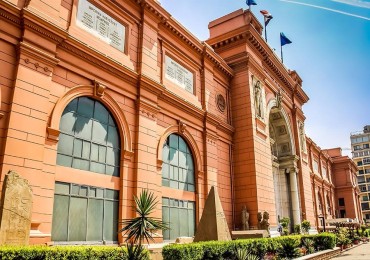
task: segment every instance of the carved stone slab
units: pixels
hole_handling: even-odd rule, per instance
[[[28,183],[28,181],[20,177],[17,173],[10,171],[5,179],[2,196],[0,218],[0,245],[6,244],[7,245],[29,245],[29,237],[31,224],[32,204],[32,190]]]
[[[195,235],[194,242],[203,241],[208,241],[212,240],[225,241],[231,240],[230,232],[227,223],[218,194],[214,187],[212,187],[208,195],[199,225],[198,225],[196,234]]]
[[[244,231],[232,231],[232,238],[233,240],[237,239],[241,239],[258,238],[264,238],[269,237],[269,234],[267,230],[246,230]]]

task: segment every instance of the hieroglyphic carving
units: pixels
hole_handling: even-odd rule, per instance
[[[6,177],[3,189],[2,207],[0,225],[0,244],[15,245],[28,245],[29,241],[29,236],[31,224],[32,204],[32,190],[28,183],[28,181],[20,177],[17,173],[10,171]]]

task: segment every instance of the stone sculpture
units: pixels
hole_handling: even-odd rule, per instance
[[[269,230],[269,213],[266,211],[262,212],[264,213],[260,212],[257,213],[258,227],[259,230]]]
[[[225,241],[231,240],[231,237],[227,222],[222,208],[221,202],[216,189],[212,186],[208,195],[202,215],[194,238],[194,242],[203,241],[208,241],[212,240]]]
[[[247,210],[246,206],[244,205],[242,209],[242,217],[241,215],[242,223],[242,230],[249,230],[249,212]]]
[[[257,80],[254,87],[254,91],[255,97],[254,95],[255,100],[255,104],[256,114],[258,117],[263,118],[263,112],[262,95],[262,90],[260,84],[261,84],[259,80]]]
[[[20,177],[17,173],[10,171],[5,179],[3,190],[3,198],[1,208],[0,231],[0,245],[4,244],[9,245],[28,245],[31,225],[32,203],[32,191],[27,180]]]

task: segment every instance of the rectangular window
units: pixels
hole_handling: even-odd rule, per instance
[[[370,157],[365,157],[367,158],[363,158],[363,164],[365,165],[370,164]]]
[[[340,218],[345,218],[346,216],[346,211],[344,210],[340,210]]]
[[[358,161],[357,164],[357,166],[362,166],[362,161]]]
[[[56,182],[55,187],[54,206],[53,210],[52,231],[52,240],[56,242],[63,242],[74,241],[78,242],[87,241],[101,243],[104,241],[111,242],[117,241],[118,221],[118,191],[88,186],[84,186],[68,183]]]
[[[356,145],[353,147],[355,151],[358,150],[360,150],[360,145]]]
[[[327,176],[327,169],[324,167],[322,167],[322,175],[325,179]]]
[[[359,184],[364,183],[365,183],[365,177],[363,176],[359,176],[357,177],[358,181]]]
[[[345,202],[344,198],[340,198],[338,199],[339,203],[339,206],[345,206]]]
[[[360,187],[360,191],[365,192],[367,190],[366,187],[367,186],[358,186]]]
[[[315,173],[318,173],[319,172],[319,168],[318,163],[315,159],[313,162],[313,169]]]
[[[364,170],[359,170],[358,173],[360,175],[364,174]]]
[[[369,149],[369,144],[363,144],[363,149]]]
[[[368,202],[364,202],[366,203],[361,203],[361,206],[362,210],[369,210],[370,209],[369,204]]]
[[[370,173],[370,169],[365,169],[365,173],[367,174]]]
[[[170,229],[163,232],[163,240],[175,240],[177,237],[182,236],[190,237],[194,236],[195,226],[195,202],[191,201],[179,200],[168,198],[162,197],[162,220],[168,224]]]

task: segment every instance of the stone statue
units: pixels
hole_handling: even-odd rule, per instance
[[[303,152],[307,152],[306,144],[305,133],[304,128],[304,124],[303,122],[299,124],[299,132],[301,147],[301,151]]]
[[[242,230],[249,230],[249,212],[247,210],[246,206],[244,205],[242,209],[242,217],[241,215],[242,223]]]
[[[279,110],[281,107],[283,97],[281,91],[281,90],[280,88],[276,95],[276,106]]]
[[[258,229],[261,230],[267,230],[268,232],[269,228],[269,213],[266,211],[264,211],[262,215],[262,212],[258,212],[257,216],[258,222]]]
[[[263,118],[263,111],[262,94],[262,89],[260,85],[261,84],[259,80],[258,79],[254,86],[254,94],[256,114],[258,117]]]
[[[260,231],[261,228],[262,214],[263,213],[259,212],[257,214],[257,227]]]

